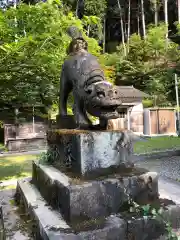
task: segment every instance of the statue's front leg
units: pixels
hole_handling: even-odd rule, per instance
[[[64,66],[63,66],[60,79],[60,90],[59,107],[59,115],[62,116],[66,116],[67,114],[67,102],[68,96],[72,89],[72,84],[69,84],[68,80],[66,76],[66,72],[64,68]]]
[[[88,129],[92,124],[88,117],[84,107],[84,103],[77,98],[74,99],[74,104],[73,111],[77,127],[81,129]]]

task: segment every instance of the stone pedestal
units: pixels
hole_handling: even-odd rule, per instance
[[[150,204],[154,203],[159,205],[158,182],[158,174],[154,172],[149,172],[144,169],[138,169],[129,164],[132,163],[133,142],[138,139],[131,132],[123,131],[95,131],[73,130],[53,130],[48,132],[47,137],[49,149],[47,153],[48,161],[33,162],[33,173],[31,179],[17,181],[16,202],[24,206],[29,215],[35,222],[35,227],[33,231],[36,240],[55,240],[59,239],[70,240],[115,240],[119,239],[124,240],[130,239],[147,240],[155,239],[165,232],[164,222],[153,218],[150,212],[148,216],[144,217],[143,212],[134,210],[134,212],[130,211],[134,202],[140,205]],[[180,218],[180,207],[176,208],[177,214],[173,219],[177,224]],[[168,216],[172,215],[172,211],[165,209],[163,214]]]
[[[131,176],[131,174],[124,176],[119,174],[115,174],[104,176],[104,178],[95,178],[92,180],[87,180],[72,178],[52,167],[42,165],[35,162],[33,164],[33,176],[32,181],[38,188],[43,196],[48,202],[51,205],[60,210],[67,222],[71,222],[81,218],[88,219],[101,217],[105,217],[113,213],[118,213],[120,208],[128,201],[128,196],[129,194],[134,201],[146,203],[154,199],[158,198],[158,173],[138,171]],[[152,182],[148,182],[150,178]]]
[[[82,175],[85,175],[94,171],[99,171],[114,166],[126,166],[132,163],[133,141],[133,135],[131,132],[113,131],[101,131],[71,130],[69,129],[65,130],[61,130],[56,130],[48,131],[47,135],[47,139],[49,148],[48,151],[50,156],[53,156],[51,160],[54,162],[56,161],[62,164],[70,167],[72,172]]]

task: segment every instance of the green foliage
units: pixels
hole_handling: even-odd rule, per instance
[[[47,165],[49,164],[49,160],[51,156],[50,156],[49,152],[44,152],[40,154],[37,158],[40,164]]]
[[[99,17],[93,16],[83,16],[83,17],[82,21],[84,26],[86,30],[86,35],[89,36],[94,37],[96,39],[102,39],[102,28],[101,19]]]
[[[167,236],[168,237],[167,240],[178,240],[179,238],[173,230],[173,229],[170,222],[167,220],[163,213],[165,210],[164,208],[156,206],[156,208],[152,206],[154,205],[149,204],[143,205],[142,206],[136,203],[132,198],[129,193],[128,193],[126,188],[124,188],[124,190],[127,196],[128,200],[129,208],[129,212],[137,214],[147,220],[148,218],[151,219],[155,219],[161,223],[161,224],[163,223],[164,224]]]
[[[142,39],[138,34],[134,34],[130,37],[129,48],[129,52],[127,57],[122,58],[117,62],[116,67],[116,73],[117,77],[116,82],[119,85],[132,85],[137,88],[141,90],[145,91],[152,95],[153,98],[155,98],[155,105],[169,105],[169,102],[173,103],[174,99],[174,76],[173,71],[175,70],[169,68],[169,63],[178,61],[180,55],[177,50],[177,45],[171,42],[168,43],[168,47],[166,50],[166,41],[165,37],[166,31],[166,27],[164,24],[160,24],[158,27],[150,26],[148,30],[146,39]],[[121,44],[118,48],[118,52],[121,57],[123,54],[123,49]]]
[[[85,3],[85,15],[90,16],[90,15],[94,15],[100,18],[101,19],[103,18],[106,12],[107,5],[107,1],[105,0],[98,1],[96,0],[86,0]]]
[[[143,105],[144,108],[149,108],[154,106],[153,100],[148,99],[145,99],[142,101]]]
[[[59,77],[62,63],[66,57],[66,49],[70,41],[70,39],[66,33],[67,28],[72,25],[77,27],[82,30],[83,28],[83,23],[74,17],[73,13],[70,12],[66,15],[65,15],[63,6],[60,1],[50,0],[46,2],[41,2],[35,5],[28,5],[21,3],[17,9],[11,8],[4,12],[0,10],[0,38],[2,43],[0,46],[0,85],[1,101],[17,101],[32,104],[43,104],[47,106],[51,105],[57,99],[59,86]],[[85,37],[89,44],[89,51],[99,56],[100,48],[96,40]]]

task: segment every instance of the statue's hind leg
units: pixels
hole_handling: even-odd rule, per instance
[[[76,123],[78,129],[89,129],[92,124],[88,117],[84,107],[84,105],[83,101],[82,101],[78,99],[74,99],[75,105],[74,103],[73,111]]]

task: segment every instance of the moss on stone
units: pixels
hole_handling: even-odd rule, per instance
[[[77,134],[90,134],[94,132],[95,133],[105,132],[116,133],[121,133],[125,131],[126,130],[88,130],[72,129],[55,129],[51,130],[48,130],[49,135],[50,133],[54,134],[52,133],[61,134],[59,135],[64,134],[70,134],[72,135]]]
[[[101,217],[97,218],[89,219],[83,216],[82,216],[78,218],[77,218],[73,221],[70,223],[70,225],[75,232],[78,233],[84,231],[91,231],[104,228],[105,222],[106,222],[106,218],[105,217]]]

